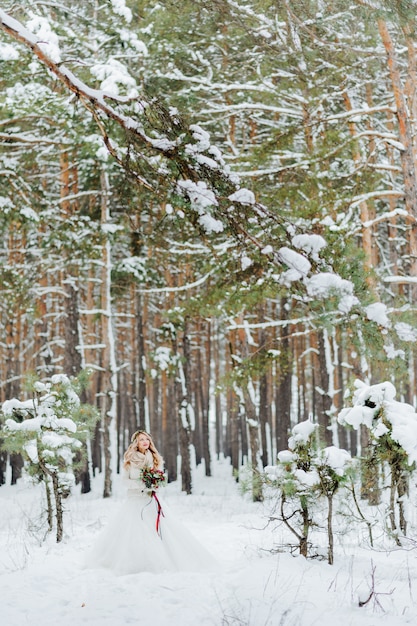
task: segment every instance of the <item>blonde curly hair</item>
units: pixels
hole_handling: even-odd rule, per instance
[[[133,457],[137,454],[138,450],[138,438],[140,435],[144,435],[150,440],[149,451],[151,452],[153,459],[153,467],[157,469],[163,469],[163,458],[159,453],[156,447],[150,434],[144,430],[138,430],[133,434],[131,438],[131,442],[126,451],[124,455],[124,462],[123,466],[126,470],[132,461]]]

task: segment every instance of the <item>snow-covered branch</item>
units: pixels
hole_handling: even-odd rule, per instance
[[[45,137],[35,135],[27,133],[0,133],[0,142],[13,143],[36,144],[61,145],[65,142],[52,140]]]
[[[384,276],[383,281],[387,283],[402,284],[417,284],[417,277],[409,276]]]
[[[106,127],[106,118],[115,122],[125,131],[132,150],[137,156],[137,163],[145,160],[141,150],[147,150],[151,158],[162,156],[175,162],[176,168],[173,178],[177,179],[179,171],[183,181],[182,187],[178,185],[173,192],[182,196],[190,209],[189,217],[194,225],[207,233],[222,232],[226,224],[233,234],[246,242],[250,242],[262,251],[265,247],[265,242],[262,238],[268,231],[266,222],[281,227],[282,236],[287,239],[287,232],[284,220],[258,203],[253,202],[253,207],[235,198],[232,202],[228,199],[241,189],[237,177],[229,172],[219,149],[209,143],[209,135],[196,125],[183,126],[177,114],[165,108],[154,98],[151,104],[139,97],[134,104],[134,117],[122,107],[128,103],[131,107],[132,101],[90,87],[76,76],[63,64],[53,60],[45,50],[46,45],[19,22],[0,9],[0,26],[8,34],[29,48],[57,79],[76,95],[93,117],[99,128],[106,146],[115,159],[133,175],[140,184],[151,190],[153,186],[139,174],[129,154],[129,166],[113,146]],[[263,233],[254,236],[245,226],[248,222],[248,210],[257,222],[263,222]],[[150,127],[151,136],[144,130],[144,122]],[[271,255],[275,263],[280,260]],[[151,115],[146,114],[151,108]]]
[[[392,106],[385,105],[379,106],[362,108],[352,109],[338,114],[328,115],[319,121],[326,123],[328,122],[346,119],[352,122],[352,118],[358,118],[371,115],[375,113],[384,112],[390,112],[394,114],[396,113],[396,108]],[[375,134],[379,134],[375,130]],[[367,134],[371,133],[369,130]]]
[[[371,199],[394,198],[404,198],[404,191],[396,190],[377,190],[359,196],[355,196],[349,206],[352,208],[357,206],[366,201]]]
[[[191,283],[186,284],[178,287],[168,287],[145,289],[136,289],[140,293],[147,293],[145,294],[154,293],[172,293],[176,292],[187,291],[194,288],[199,286],[208,280],[209,277],[214,274],[214,269],[199,279]]]
[[[203,115],[208,114],[212,115],[217,113],[221,113],[241,111],[264,111],[296,118],[301,120],[303,117],[303,112],[300,110],[263,104],[261,103],[252,103],[246,102],[241,104],[219,106],[215,104],[208,109],[202,109],[201,114]]]

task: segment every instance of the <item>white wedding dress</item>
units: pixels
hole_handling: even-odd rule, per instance
[[[216,568],[215,560],[182,524],[174,519],[167,506],[161,499],[159,488],[155,498],[140,479],[141,468],[131,463],[124,477],[128,485],[127,498],[113,518],[99,536],[86,559],[85,566],[89,568],[107,568],[118,574],[129,574],[141,572],[149,572],[158,573],[166,571],[208,571]]]

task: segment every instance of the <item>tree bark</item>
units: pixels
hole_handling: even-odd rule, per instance
[[[331,419],[330,412],[332,404],[332,399],[329,388],[330,376],[328,369],[330,365],[329,360],[326,356],[326,349],[329,347],[325,345],[326,338],[322,329],[317,332],[318,340],[318,355],[319,369],[318,373],[319,389],[317,390],[318,406],[317,416],[321,429],[325,444],[329,446],[333,444],[333,438],[331,428]]]
[[[375,210],[370,208],[368,202],[362,201],[359,206],[360,210],[360,216],[362,227],[362,246],[364,254],[364,274],[367,285],[372,292],[376,295],[376,277],[372,271],[374,267],[373,240],[373,232],[372,228],[369,224],[375,215]],[[360,165],[362,158],[358,144],[353,151],[353,161],[358,166]],[[353,109],[349,95],[345,88],[343,95],[346,108],[349,112]],[[356,138],[357,134],[356,125],[353,121],[349,121],[348,124],[351,136]]]
[[[400,158],[403,174],[405,198],[405,206],[408,213],[407,223],[410,259],[410,267],[409,274],[413,277],[417,277],[417,176],[413,145],[413,129],[408,110],[404,88],[402,82],[395,48],[386,23],[381,17],[377,20],[379,32],[387,55],[387,59],[396,107],[396,113],[398,124],[399,138],[403,148],[400,152]],[[417,289],[416,285],[410,285],[411,299],[415,301],[417,294]]]
[[[290,343],[290,334],[288,326],[282,325],[280,328],[280,337],[279,348],[280,352],[278,360],[278,383],[276,387],[275,403],[276,409],[276,434],[277,452],[288,448],[288,437],[291,429],[292,379],[293,355]],[[280,303],[280,320],[288,320],[287,300],[284,296]]]
[[[0,486],[4,485],[6,482],[7,460],[7,455],[4,451],[0,450]],[[0,447],[2,443],[1,437],[0,440]]]
[[[137,291],[136,298],[136,321],[137,331],[136,335],[137,339],[137,369],[138,373],[137,390],[137,429],[146,429],[146,417],[145,404],[147,392],[146,386],[145,361],[146,356],[145,349],[145,340],[143,318],[143,304],[141,294]]]
[[[103,312],[101,316],[102,328],[102,339],[104,347],[102,351],[102,398],[101,409],[103,438],[104,472],[104,481],[103,498],[110,497],[112,493],[112,459],[115,430],[117,381],[116,364],[114,350],[113,319],[110,290],[111,280],[111,250],[109,240],[103,245],[103,265],[101,287],[101,307]],[[102,198],[101,209],[101,224],[106,224],[109,219],[108,195],[109,193],[107,176],[103,170],[101,177]]]
[[[191,362],[190,342],[188,334],[188,322],[185,320],[182,341],[182,352],[184,365],[179,364],[179,378],[177,386],[179,399],[178,405],[180,450],[181,458],[181,480],[182,490],[188,494],[192,494],[191,452],[190,448],[191,444],[191,436],[192,430],[190,420],[191,402],[189,386],[190,376],[189,370]]]
[[[256,407],[246,386],[242,388],[244,398],[246,423],[249,431],[250,461],[252,473],[252,499],[255,503],[263,500],[263,492],[259,466],[260,454],[260,447],[259,436],[260,426],[258,417],[256,411]]]

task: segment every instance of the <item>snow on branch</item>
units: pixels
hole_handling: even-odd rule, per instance
[[[303,119],[303,111],[291,108],[268,105],[260,103],[250,103],[246,102],[244,103],[229,105],[219,106],[215,104],[209,109],[203,109],[201,112],[202,115],[207,114],[231,112],[232,111],[242,111],[246,110],[251,111],[264,111],[288,116],[299,119]]]
[[[170,293],[175,292],[186,291],[194,288],[199,286],[205,282],[214,272],[214,269],[197,280],[191,283],[186,284],[178,287],[168,287],[147,289],[143,289],[137,288],[137,292],[142,293]]]
[[[387,276],[383,278],[383,281],[387,283],[404,284],[417,284],[417,277],[409,276]]]
[[[368,193],[359,195],[360,196],[355,196],[350,204],[351,208],[355,207],[366,201],[370,199],[395,198],[404,198],[404,191],[396,190],[379,190],[373,191]]]
[[[391,211],[382,214],[378,216],[373,219],[362,222],[353,232],[358,234],[362,229],[366,228],[370,228],[379,223],[384,221],[389,220],[398,216],[403,217],[408,217],[408,212],[404,209],[398,208]]]
[[[321,119],[321,122],[325,123],[333,121],[346,119],[352,122],[352,118],[357,118],[370,115],[381,112],[389,112],[395,114],[396,112],[396,108],[392,106],[377,106],[375,107],[370,107],[354,109],[349,110],[345,112],[326,116]],[[383,135],[383,133],[380,134],[375,132],[374,134]],[[369,134],[369,130],[366,134]]]
[[[4,141],[8,143],[22,143],[35,144],[58,145],[63,143],[62,141],[58,141],[49,139],[45,137],[35,135],[31,133],[22,132],[20,133],[7,134],[5,133],[0,133],[0,141]]]

